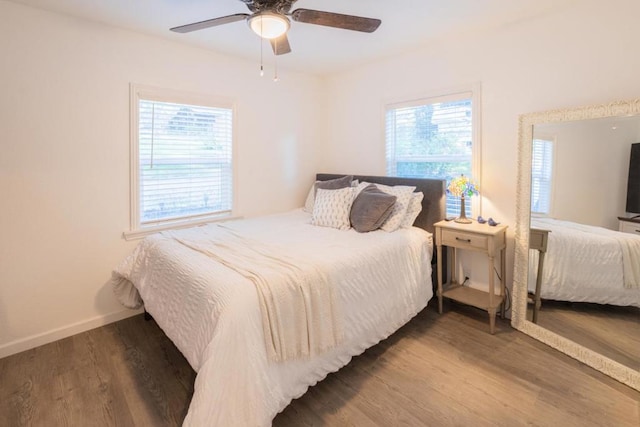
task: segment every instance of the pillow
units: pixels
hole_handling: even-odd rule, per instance
[[[303,210],[309,213],[313,213],[315,194],[316,189],[315,188],[315,184],[319,182],[320,181],[315,181],[312,185],[309,191],[306,199],[305,202]]]
[[[424,197],[424,193],[420,192],[413,192],[408,207],[407,212],[401,223],[400,228],[408,228],[412,227],[417,217],[422,210],[422,201]]]
[[[350,175],[339,178],[331,180],[323,181],[317,181],[315,185],[315,189],[325,189],[329,190],[345,188],[346,187],[350,187],[354,176]]]
[[[313,225],[335,228],[345,230],[350,228],[350,221],[349,217],[353,200],[353,188],[349,186],[345,188],[329,190],[319,188],[317,190],[311,223]]]
[[[358,194],[354,200],[351,208],[350,217],[351,224],[357,232],[370,232],[378,229],[382,224],[391,214],[396,200],[396,196],[388,194],[377,188],[375,184],[369,184]]]
[[[386,193],[391,194],[397,197],[395,205],[389,218],[382,224],[381,229],[388,232],[393,232],[399,228],[406,214],[415,186],[395,186],[391,187],[386,185],[376,184],[378,188]]]
[[[400,185],[392,186],[376,183],[375,185],[380,189],[383,191],[388,192],[395,190],[403,189],[403,191],[406,191],[406,189],[411,189],[412,193],[416,188],[415,186],[406,186]]]
[[[360,192],[370,185],[373,183],[371,183],[364,181],[362,182],[360,182],[356,187],[356,189],[354,195],[356,198],[360,193]],[[374,184],[373,185],[376,185],[376,186],[378,185]]]
[[[315,181],[310,190],[308,194],[305,202],[304,211],[309,213],[313,213],[315,199],[317,188],[330,189],[336,189],[348,187],[349,185],[354,186],[358,185],[358,180],[352,180],[353,176],[346,176],[338,179],[323,181]]]

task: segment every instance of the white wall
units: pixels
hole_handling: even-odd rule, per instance
[[[462,39],[444,41],[418,51],[381,61],[331,76],[328,81],[329,108],[327,145],[329,152],[324,169],[333,172],[347,171],[357,173],[384,174],[385,169],[382,107],[386,102],[410,99],[480,82],[482,87],[482,216],[494,218],[510,226],[510,242],[508,254],[508,284],[511,280],[513,269],[513,235],[515,223],[518,129],[518,115],[530,112],[603,103],[618,99],[628,99],[640,96],[640,57],[637,53],[639,2],[635,0],[583,0],[568,9],[530,21],[518,23],[487,34],[480,34]],[[472,282],[486,283],[486,264],[476,258],[466,269],[472,276]]]
[[[257,75],[257,63],[245,62],[143,35],[0,1],[0,81],[2,85],[0,104],[0,357],[131,314],[119,305],[105,284],[113,267],[132,250],[136,242],[125,242],[120,236],[129,226],[129,82],[235,99],[237,107],[237,214],[248,216],[285,210],[301,205],[316,171],[324,140],[321,117],[326,115],[322,82],[319,78],[283,72],[278,84]]]
[[[638,142],[638,128],[640,124],[640,117],[631,118],[613,118],[575,121],[534,127],[534,136],[544,136],[554,138],[554,166],[551,210],[549,216],[560,219],[618,230],[618,216],[625,215],[626,195],[631,143]]]

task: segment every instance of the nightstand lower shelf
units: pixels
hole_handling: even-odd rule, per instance
[[[479,308],[487,311],[492,310],[497,310],[503,302],[503,296],[494,294],[490,305],[489,297],[489,293],[484,291],[465,286],[457,285],[450,285],[443,288],[442,296],[461,303]]]
[[[442,293],[442,298],[446,298],[487,311],[489,315],[490,330],[491,334],[495,333],[495,319],[498,308],[503,309],[504,307],[502,304],[504,299],[502,295],[497,295],[494,293],[490,302],[490,294],[491,293],[469,287],[456,284],[453,284],[443,288]]]

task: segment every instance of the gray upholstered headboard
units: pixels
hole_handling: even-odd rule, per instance
[[[445,218],[446,214],[446,192],[444,180],[430,179],[406,178],[379,176],[368,176],[354,175],[354,179],[374,183],[378,183],[391,186],[396,185],[416,186],[416,192],[424,192],[424,198],[422,204],[422,210],[414,224],[415,226],[426,230],[432,233],[434,232],[433,224]],[[346,174],[326,174],[322,173],[316,175],[316,180],[323,181],[342,177]]]

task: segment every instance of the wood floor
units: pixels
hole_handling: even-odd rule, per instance
[[[512,329],[507,322],[498,320],[496,335],[489,335],[487,314],[466,306],[450,304],[441,316],[430,306],[393,336],[357,357],[347,366],[310,389],[275,418],[274,426],[561,426],[640,426],[640,393],[635,391]],[[195,374],[186,361],[153,321],[145,322],[141,315],[0,360],[0,426],[178,426],[185,416],[193,390]]]
[[[538,324],[543,327],[610,358],[624,365],[640,371],[640,307],[619,307],[608,305],[585,303],[574,303],[554,301],[543,301],[542,306],[539,312]],[[527,314],[530,320],[533,315],[530,307]]]

